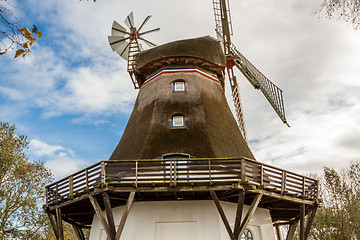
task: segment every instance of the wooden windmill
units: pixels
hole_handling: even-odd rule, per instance
[[[153,48],[143,51],[139,42],[144,34],[158,29],[139,33],[143,26],[149,20],[148,16],[137,31],[131,13],[127,18],[128,31],[115,21],[109,39],[111,48],[128,61],[128,70],[135,86],[139,91],[134,108],[120,142],[108,160],[100,162],[47,186],[47,202],[45,207],[58,240],[64,240],[62,225],[63,220],[73,225],[80,240],[84,239],[81,229],[91,227],[90,240],[148,239],[155,240],[179,239],[196,240],[228,240],[281,240],[280,225],[290,225],[286,240],[292,239],[296,228],[300,224],[300,240],[306,240],[318,203],[318,181],[295,173],[256,161],[245,140],[245,132],[236,78],[232,67],[237,67],[255,87],[262,91],[282,120],[286,123],[281,91],[264,76],[232,46],[230,39],[230,18],[228,4],[225,0],[213,0],[218,33],[223,43],[209,36],[172,42],[158,46],[145,40]],[[227,103],[224,92],[224,70],[228,73],[239,120],[239,127]]]

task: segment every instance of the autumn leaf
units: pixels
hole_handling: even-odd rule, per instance
[[[20,49],[18,50],[17,50],[14,58],[16,58],[24,54],[26,52],[24,50]]]
[[[29,49],[30,51],[30,48],[31,44],[30,46],[31,41],[29,41],[25,43],[24,42],[23,47]]]
[[[34,40],[35,40],[31,35],[31,33],[28,28],[22,28],[24,29],[19,29],[19,30],[25,38],[26,38],[31,41]]]
[[[36,34],[37,34],[37,35],[40,40],[42,36],[42,32],[40,32],[36,26],[37,25],[33,25],[32,32]]]
[[[7,52],[7,50],[3,51],[5,52],[0,52],[0,55],[5,55]]]

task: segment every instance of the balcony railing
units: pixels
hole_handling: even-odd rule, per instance
[[[288,196],[304,199],[314,200],[318,198],[318,180],[304,176],[263,163],[244,158],[233,158],[217,159],[161,159],[139,160],[114,160],[102,161],[51,184],[46,187],[47,193],[46,199],[48,204],[56,204],[91,192],[96,188],[101,186],[112,185],[120,187],[130,187],[137,188],[140,192],[142,187],[164,186],[169,187],[196,186],[200,185],[215,186],[230,186],[235,183],[245,185],[254,185],[262,189]]]

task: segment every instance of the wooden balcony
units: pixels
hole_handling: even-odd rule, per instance
[[[221,159],[160,159],[138,160],[116,160],[102,161],[55,182],[46,187],[47,192],[45,210],[55,216],[55,209],[61,209],[64,220],[84,227],[91,225],[94,210],[89,199],[94,196],[99,201],[100,207],[104,208],[103,195],[105,191],[113,207],[125,204],[130,193],[135,191],[135,201],[185,200],[189,199],[208,200],[212,199],[211,191],[215,192],[221,201],[237,202],[239,190],[245,190],[245,204],[250,204],[258,194],[262,194],[262,199],[258,206],[269,209],[274,222],[285,222],[294,221],[299,215],[300,206],[305,206],[305,215],[318,205],[318,180],[278,168],[270,165],[244,158],[223,158]]]

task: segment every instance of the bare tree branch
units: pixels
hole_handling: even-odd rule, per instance
[[[41,38],[42,33],[38,31],[37,27],[34,24],[31,32],[26,28],[21,27],[21,24],[18,18],[13,14],[16,7],[11,0],[0,0],[0,55],[5,55],[11,48],[16,48],[15,58],[21,56],[25,57],[31,50],[30,47],[36,40]]]
[[[354,29],[358,29],[360,25],[360,0],[323,0],[319,13],[319,18],[323,17],[331,19],[335,19],[341,21],[349,22],[353,25]]]

